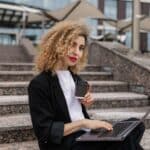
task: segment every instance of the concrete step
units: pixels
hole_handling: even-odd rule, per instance
[[[88,64],[88,66],[87,64],[84,70],[85,71],[95,71],[99,72],[103,70],[103,68],[101,66],[93,65]]]
[[[148,96],[141,94],[134,93],[130,92],[106,92],[104,93],[92,93],[94,100],[94,102],[92,106],[91,105],[91,109],[102,108],[110,108],[127,107],[136,107],[147,106],[149,103]]]
[[[123,91],[121,92],[126,91],[128,91],[128,87],[127,83],[118,81],[89,81],[89,83],[92,87],[91,91],[94,92],[114,92],[121,91],[119,92]],[[24,82],[26,81],[19,82],[19,81],[14,82],[10,82],[4,81],[6,82],[0,82],[0,95],[23,95],[27,94],[27,88],[29,83],[28,81]]]
[[[80,74],[81,78],[83,78],[85,80],[112,80],[113,78],[113,76],[111,72],[81,72]]]
[[[0,144],[0,150],[39,150],[38,144],[36,140],[32,140],[34,141],[19,142],[13,143],[4,144]]]
[[[28,100],[28,96],[26,95],[19,96],[17,95],[12,95],[10,96],[0,96],[0,116],[5,115],[12,114],[21,113],[25,113],[29,112]]]
[[[92,106],[89,109],[109,108],[130,107],[137,107],[146,106],[149,104],[148,97],[145,95],[133,93],[119,92],[115,93],[93,93],[94,102]],[[29,112],[28,103],[28,96],[26,95],[12,95],[8,96],[0,96],[0,115],[14,114],[19,113],[24,113]]]
[[[0,144],[0,150],[39,150],[38,144],[36,140],[32,141],[22,142],[13,143],[5,144]],[[144,150],[150,150],[150,143],[149,145],[150,141],[150,129],[147,129],[144,134],[142,139],[141,144],[143,146]]]
[[[124,92],[126,91],[127,93],[128,89],[128,84],[126,82],[114,81],[88,81],[89,83],[92,87],[91,91],[94,92]]]
[[[0,81],[28,81],[32,79],[35,74],[35,72],[33,71],[0,71]],[[86,80],[111,80],[112,78],[112,74],[109,72],[81,72],[80,74],[82,78],[84,78]]]
[[[0,95],[23,95],[27,94],[27,89],[29,82],[28,81],[26,82],[18,82],[20,81],[16,82],[8,82],[4,81],[6,82],[0,82]]]
[[[121,121],[121,120],[125,120],[129,118],[137,118],[141,119],[144,115],[149,109],[149,106],[144,106],[146,107],[140,107],[124,108],[118,108],[102,109],[92,109],[90,110],[89,108],[88,113],[90,114],[91,118],[96,119],[102,120],[106,120],[110,122]],[[144,122],[146,126],[146,128],[150,128],[150,113],[145,120]]]
[[[39,150],[38,144],[36,140],[32,141],[22,142],[11,143],[5,144],[0,144],[0,150]],[[143,146],[144,150],[150,150],[150,143],[149,145],[150,141],[150,129],[147,129],[144,134],[142,139],[141,144]]]
[[[19,114],[19,115],[3,117],[0,118],[0,150],[30,150],[30,148],[33,150],[39,150],[37,144],[36,140],[35,142],[35,137],[32,128],[30,117],[28,114]],[[144,146],[145,150],[149,150],[150,146],[149,144],[150,140],[150,129],[147,129],[142,140],[141,144]],[[131,117],[136,116],[140,116],[144,114],[142,113],[138,112],[140,113],[135,113],[129,116]],[[150,120],[150,115],[149,118],[148,120]],[[109,114],[109,116],[113,116],[111,115]],[[99,119],[98,117],[97,119]],[[150,121],[149,122],[150,124]]]
[[[1,116],[0,119],[0,144],[7,143],[19,142],[26,141],[34,140],[35,138],[34,133],[32,127],[31,120],[29,114],[15,114],[17,115],[5,116]]]
[[[3,71],[22,71],[20,70],[25,71],[32,71],[34,67],[34,64],[32,63],[0,63],[0,70]]]
[[[32,79],[35,73],[36,72],[30,71],[0,71],[0,81],[28,81]]]
[[[30,71],[34,69],[35,64],[33,63],[1,63],[0,61],[0,70],[3,71],[22,71],[20,70],[24,71],[22,70],[26,71]],[[84,70],[85,71],[100,71],[98,72],[103,71],[108,71],[108,67],[102,67],[100,66],[87,64],[87,65]]]

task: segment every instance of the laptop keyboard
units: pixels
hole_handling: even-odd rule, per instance
[[[98,137],[104,136],[102,137],[107,137],[112,136],[110,137],[115,137],[121,134],[122,132],[123,131],[129,126],[133,123],[131,122],[120,122],[118,123],[113,126],[113,130],[111,131],[109,131],[105,129],[100,130],[98,134]]]

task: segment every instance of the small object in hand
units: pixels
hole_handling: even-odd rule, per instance
[[[76,83],[76,87],[75,96],[79,99],[83,99],[85,95],[88,91],[89,89],[89,85],[87,81],[79,81]]]

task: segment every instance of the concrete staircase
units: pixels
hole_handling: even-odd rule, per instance
[[[30,118],[29,113],[28,103],[27,88],[29,81],[33,78],[34,74],[33,67],[34,65],[30,63],[1,63],[0,66],[0,150],[38,150],[37,142],[33,132]],[[109,69],[103,68],[98,66],[94,66],[88,65],[85,70],[81,72],[81,76],[85,79],[89,81],[92,86],[92,92],[95,102],[88,110],[89,113],[92,118],[108,120],[113,121],[124,119],[131,117],[135,117],[140,118],[148,108],[149,104],[148,96],[143,94],[135,93],[129,90],[130,89],[128,83],[113,80],[113,75]],[[143,139],[142,144],[146,150],[150,150],[149,141],[150,143],[150,114],[145,122],[147,129]]]

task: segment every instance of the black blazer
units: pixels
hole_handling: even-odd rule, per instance
[[[30,83],[28,88],[29,100],[30,113],[34,131],[39,143],[40,150],[67,150],[71,146],[73,141],[75,137],[75,133],[64,137],[63,135],[64,129],[64,124],[67,123],[71,122],[65,98],[62,89],[61,89],[57,75],[53,75],[50,71],[48,72],[43,72],[36,76]],[[73,78],[75,82],[75,84],[78,80],[82,80],[79,76],[74,74],[71,72]],[[84,106],[82,104],[82,110],[85,117],[85,118],[89,118]]]

